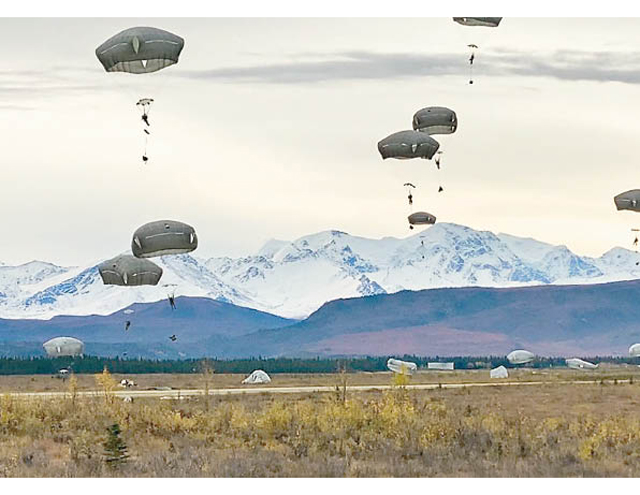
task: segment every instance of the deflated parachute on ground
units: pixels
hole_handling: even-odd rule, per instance
[[[74,356],[81,356],[84,352],[84,343],[76,338],[70,337],[57,337],[48,341],[43,344],[43,348],[49,357]]]
[[[400,159],[408,159],[419,158],[430,159],[436,154],[440,144],[426,133],[410,130],[395,133],[385,138],[378,143],[378,149],[383,159],[391,158]]]
[[[99,46],[96,50],[96,55],[107,72],[124,72],[136,74],[152,73],[177,63],[181,52],[184,46],[184,39],[167,31],[151,27],[134,27],[120,32]]]
[[[121,255],[106,261],[98,266],[99,272],[105,285],[135,286],[146,285],[157,285],[163,274],[163,270],[154,263],[148,260],[139,258],[129,255]]]
[[[566,359],[566,363],[568,367],[573,369],[588,370],[597,369],[599,365],[582,360],[578,358],[569,358],[571,359]]]
[[[452,110],[445,107],[426,107],[416,112],[413,117],[413,129],[417,131],[425,132],[429,134],[451,134],[456,131],[458,122],[456,113]]]
[[[466,26],[496,27],[498,27],[503,17],[454,17],[453,20],[457,23]]]
[[[188,253],[195,250],[198,245],[198,240],[194,228],[184,223],[170,220],[161,220],[148,223],[142,226],[135,231],[132,241],[132,251],[134,255],[139,258],[147,258],[172,254],[181,254]]]
[[[614,202],[617,210],[629,210],[633,211],[640,212],[640,192],[639,188],[634,190],[631,190],[621,193],[614,197]]]
[[[416,363],[403,361],[391,358],[387,362],[387,368],[396,373],[409,375],[413,375],[417,371],[417,367]]]
[[[490,378],[508,378],[508,371],[503,365],[500,366],[490,370]]]
[[[530,362],[535,359],[535,355],[529,351],[523,350],[515,350],[510,353],[507,356],[508,361],[512,364],[525,364]]]
[[[241,382],[244,384],[259,384],[270,383],[271,379],[267,373],[262,370],[255,370],[247,377]]]

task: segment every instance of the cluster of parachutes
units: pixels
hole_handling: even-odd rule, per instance
[[[443,151],[439,149],[441,144],[431,136],[439,134],[443,135],[455,133],[458,125],[457,115],[454,110],[444,107],[434,106],[423,108],[415,113],[412,120],[412,130],[404,130],[391,134],[378,142],[378,150],[383,160],[390,158],[404,160],[419,158],[430,160],[434,159],[437,169],[440,170]],[[410,230],[416,225],[433,225],[436,221],[436,216],[425,211],[413,212],[413,194],[416,187],[413,183],[408,182],[403,185],[408,188],[408,196],[410,211],[408,219]],[[502,19],[501,17],[454,17],[453,20],[460,25],[475,27],[498,27]],[[478,45],[474,44],[467,45],[472,51],[469,58],[470,72],[469,84],[473,84],[473,78],[472,71]],[[443,192],[444,188],[440,183],[438,187],[438,192]]]
[[[436,165],[439,171],[441,158],[440,144],[431,136],[441,134],[453,134],[456,130],[458,125],[457,114],[449,108],[433,106],[420,109],[414,115],[412,121],[413,130],[406,130],[394,133],[381,140],[378,144],[378,150],[383,160],[390,158],[404,160],[419,158],[430,160],[435,157]],[[411,212],[408,218],[410,229],[414,229],[414,225],[433,225],[436,221],[436,217],[432,214],[422,211],[412,213],[413,197],[412,191],[409,189],[409,204]],[[405,183],[404,186],[414,189],[417,187],[412,183]],[[441,193],[444,189],[441,184],[437,190]]]

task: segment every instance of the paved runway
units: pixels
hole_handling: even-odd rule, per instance
[[[567,380],[563,381],[503,381],[460,383],[438,383],[406,385],[406,389],[413,390],[454,389],[484,387],[527,386],[533,386],[567,384],[599,384],[602,380]],[[261,394],[301,394],[334,392],[337,386],[320,386],[282,387],[253,385],[240,388],[209,389],[209,395],[219,396],[226,395]],[[201,389],[142,390],[130,389],[120,389],[114,392],[117,397],[146,398],[167,398],[178,399],[182,397],[203,396],[205,391]],[[69,396],[69,392],[17,392],[7,394],[18,398],[59,398]],[[389,390],[394,387],[390,385],[361,385],[357,386],[347,386],[347,392],[353,392],[384,390]],[[100,397],[104,393],[99,391],[79,391],[77,397]],[[630,380],[618,380],[618,383],[628,383]],[[612,379],[604,381],[608,383],[613,383]]]

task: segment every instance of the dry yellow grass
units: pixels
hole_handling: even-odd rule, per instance
[[[357,393],[342,389],[333,394],[274,396],[210,397],[208,408],[203,396],[186,401],[137,400],[127,404],[111,395],[117,378],[106,374],[90,378],[103,393],[100,398],[74,397],[63,399],[19,399],[4,395],[0,400],[0,476],[417,476],[638,476],[640,472],[640,379],[631,384],[585,385],[553,383],[532,387],[471,388],[454,390],[411,391],[398,387],[392,391]],[[125,463],[109,469],[103,458],[107,427],[117,422],[131,457]],[[333,385],[341,378],[332,376]]]

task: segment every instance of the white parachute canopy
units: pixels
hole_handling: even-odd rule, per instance
[[[572,358],[570,359],[566,359],[566,363],[569,368],[576,369],[585,370],[596,369],[599,365],[582,360],[578,358]]]
[[[395,373],[410,375],[413,375],[417,371],[417,367],[416,363],[403,361],[391,358],[387,362],[387,367]]]
[[[507,356],[508,361],[512,364],[527,364],[535,359],[535,355],[529,351],[523,350],[515,350],[510,353]]]
[[[632,357],[639,357],[640,355],[640,343],[635,343],[637,344],[633,344],[629,349],[629,355]]]
[[[491,370],[490,371],[490,378],[508,378],[508,373],[507,369],[503,366],[500,366]]]
[[[257,384],[270,383],[271,379],[267,373],[262,370],[255,370],[246,378],[241,382],[244,384]]]

